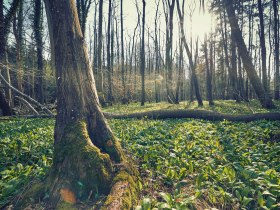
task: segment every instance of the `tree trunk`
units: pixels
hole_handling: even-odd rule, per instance
[[[210,106],[213,106],[214,104],[213,100],[212,87],[212,75],[210,68],[210,63],[208,57],[207,39],[207,38],[205,35],[204,50],[205,59],[206,73],[206,80],[207,94],[207,98]]]
[[[264,88],[264,89],[267,94],[269,93],[269,89],[267,75],[266,58],[266,51],[265,36],[264,21],[263,8],[262,1],[260,0],[258,0],[258,9],[259,13],[260,29],[260,34],[259,32],[260,38],[261,53],[262,67],[262,81]]]
[[[103,15],[103,0],[100,0],[99,3],[99,9],[98,26],[98,44],[97,61],[97,70],[96,74],[97,78],[97,82],[96,87],[97,87],[97,91],[102,92],[103,92],[103,83],[102,70],[103,72],[102,65],[102,47],[103,37],[102,33]]]
[[[275,100],[279,100],[280,98],[280,78],[279,71],[280,67],[279,42],[280,41],[279,34],[279,22],[278,7],[277,0],[273,0],[274,19],[274,33],[275,51],[275,87],[274,96]]]
[[[206,110],[197,110],[190,109],[186,110],[160,110],[141,112],[126,114],[122,114],[104,113],[106,117],[107,118],[120,119],[135,118],[140,119],[144,118],[153,119],[180,119],[184,118],[201,119],[213,121],[221,121],[226,120],[240,122],[247,122],[259,120],[280,120],[280,113],[276,112],[272,113],[273,112],[263,113],[248,114],[240,115],[236,115],[220,113]]]
[[[199,106],[203,106],[203,102],[200,94],[198,81],[195,70],[196,66],[196,58],[194,63],[192,56],[192,53],[191,53],[187,43],[183,26],[184,25],[183,21],[183,17],[181,11],[179,3],[179,0],[177,0],[177,8],[180,21],[180,29],[183,43],[189,59],[189,62],[192,75],[191,78],[194,87],[197,100]],[[198,45],[196,41],[196,53],[195,57],[197,57],[198,51]]]
[[[22,92],[24,92],[23,85],[23,76],[24,78],[23,71],[23,55],[22,57],[23,51],[23,1],[20,1],[18,10],[13,20],[13,32],[15,37],[16,43],[16,54],[17,72],[17,89]]]
[[[266,93],[256,72],[250,56],[241,33],[234,10],[232,0],[224,0],[225,7],[227,12],[234,40],[237,45],[239,49],[240,55],[242,59],[245,68],[247,72],[248,76],[261,103],[264,108],[273,108],[275,107],[273,103],[271,98]]]
[[[173,57],[172,53],[173,43],[173,17],[175,5],[175,0],[171,0],[171,1],[168,0],[164,5],[166,4],[166,7],[168,7],[168,11],[165,11],[166,25],[166,63],[166,69],[167,75],[166,79],[167,99],[169,103],[174,103],[175,101],[175,96],[173,92],[173,61],[172,57]]]
[[[132,171],[133,166],[127,163],[120,145],[112,133],[101,111],[99,103],[93,75],[90,66],[87,52],[81,29],[78,20],[78,16],[74,0],[45,0],[45,4],[49,4],[48,10],[49,16],[52,20],[52,26],[49,30],[53,31],[54,38],[55,64],[58,77],[57,82],[57,113],[54,138],[54,152],[53,163],[46,181],[38,184],[25,193],[23,201],[19,204],[24,205],[25,201],[31,201],[30,197],[39,202],[47,193],[49,196],[46,201],[50,207],[58,209],[76,209],[74,205],[78,200],[82,202],[93,197],[98,197],[103,194],[107,195],[110,192],[103,206],[104,209],[131,209],[137,200],[135,177]],[[116,168],[117,164],[123,167]]]
[[[175,100],[175,104],[179,104],[180,89],[182,89],[183,69],[183,51],[182,40],[180,40],[179,45],[179,59],[178,63],[179,61],[178,70],[178,75],[176,87]]]
[[[142,0],[143,8],[142,25],[142,31],[141,48],[141,106],[144,106],[145,100],[145,10],[146,4],[145,0]]]
[[[4,64],[6,59],[5,60],[6,53],[7,41],[7,37],[8,33],[10,30],[11,21],[16,12],[18,6],[20,2],[20,0],[13,0],[9,9],[6,4],[5,7],[7,11],[5,16],[4,11],[4,1],[0,0],[0,63]],[[0,109],[1,109],[3,113],[1,114],[6,115],[10,115],[12,114],[11,109],[9,103],[5,97],[5,95],[0,88]],[[0,70],[0,74],[3,69],[5,69],[3,65],[1,65]],[[8,95],[9,95],[9,91],[6,91]],[[8,80],[10,79],[8,78],[4,78]],[[9,75],[7,71],[7,76]]]
[[[76,4],[78,13],[78,16],[82,32],[85,37],[86,25],[86,21],[88,16],[90,5],[91,7],[92,0],[76,0]]]
[[[121,77],[123,89],[123,93],[122,100],[123,102],[127,101],[126,96],[126,92],[125,75],[124,58],[124,40],[123,29],[124,31],[123,26],[123,0],[121,0],[120,3],[120,13],[121,29],[121,73],[122,77]]]
[[[108,102],[112,103],[112,68],[113,64],[111,62],[111,31],[112,9],[112,0],[109,0],[108,4],[108,21],[107,38],[107,65],[108,83]]]
[[[43,103],[43,98],[44,100],[43,93],[43,78],[44,74],[43,55],[43,50],[42,31],[42,7],[41,0],[35,0],[34,11],[34,23],[33,21],[34,27],[34,34],[36,42],[37,54],[37,67],[36,80],[34,89],[36,92],[36,96],[35,98],[41,103]]]

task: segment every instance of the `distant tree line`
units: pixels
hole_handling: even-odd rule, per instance
[[[274,107],[272,99],[279,100],[280,95],[279,56],[279,2],[275,0],[244,0],[240,1],[228,0],[214,0],[203,7],[212,13],[217,25],[213,25],[210,33],[204,36],[204,40],[199,40],[186,30],[186,20],[192,18],[195,5],[195,1],[176,0],[155,0],[153,3],[156,9],[153,24],[147,25],[145,15],[147,1],[134,1],[139,20],[135,24],[133,33],[128,34],[125,28],[123,0],[118,1],[112,0],[107,1],[99,0],[76,0],[76,4],[81,30],[84,35],[84,41],[88,41],[88,52],[100,102],[103,106],[120,103],[141,102],[141,106],[148,102],[153,102],[167,101],[172,104],[187,100],[192,101],[197,100],[199,105],[203,107],[203,100],[208,100],[210,105],[214,105],[214,101],[218,99],[226,100],[247,101],[258,97],[263,107],[270,108]],[[54,55],[51,53],[48,34],[45,7],[42,0],[14,0],[8,3],[0,0],[0,63],[1,75],[14,87],[42,104],[55,102],[56,96],[56,77],[53,68],[55,62]],[[21,102],[16,97],[17,95],[0,80],[0,106],[2,115],[10,115],[12,107],[21,106]],[[179,27],[179,34],[174,34],[174,26]],[[90,14],[93,21],[87,22]]]

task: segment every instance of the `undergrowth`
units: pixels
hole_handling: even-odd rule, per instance
[[[115,135],[121,140],[123,146],[138,163],[143,178],[142,189],[142,197],[137,209],[147,210],[152,209],[204,209],[208,208],[231,209],[279,209],[280,205],[280,142],[275,137],[280,126],[280,121],[259,121],[248,123],[234,123],[227,121],[215,122],[188,119],[178,120],[141,120],[128,119],[124,120],[110,120],[109,122]],[[17,119],[0,121],[0,208],[11,202],[16,202],[16,198],[33,179],[43,178],[52,163],[52,151],[54,119]],[[185,108],[188,104],[172,105],[162,103],[157,106],[150,104],[141,109],[135,104],[109,108],[105,111],[124,112],[145,111],[160,108],[170,109]],[[216,102],[216,107],[204,107],[214,110],[224,112],[229,109],[232,113],[249,113],[253,110],[267,112],[256,105],[246,110],[247,105],[236,105],[232,102]],[[274,136],[273,142],[269,141]]]

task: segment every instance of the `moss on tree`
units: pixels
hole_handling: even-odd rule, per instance
[[[43,201],[49,204],[56,209],[75,209],[76,203],[103,195],[109,195],[104,208],[105,209],[113,203],[117,202],[121,204],[120,209],[131,209],[134,203],[137,199],[138,194],[136,181],[138,178],[137,170],[133,169],[132,164],[128,164],[125,160],[118,164],[123,166],[115,171],[114,167],[109,155],[104,153],[92,143],[87,131],[87,125],[85,121],[80,121],[66,125],[62,140],[55,144],[53,165],[46,179],[43,183],[39,183],[35,184],[24,194],[23,199],[19,202],[17,207],[22,208],[31,203],[37,203]],[[123,186],[122,191],[118,192],[118,186]],[[116,144],[121,148],[116,139],[115,140]],[[113,147],[115,144],[109,146]]]

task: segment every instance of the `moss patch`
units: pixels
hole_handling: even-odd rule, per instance
[[[136,184],[137,178],[136,176],[131,175],[122,169],[116,176],[113,181],[113,186],[110,193],[107,198],[105,203],[103,207],[103,209],[121,209],[125,210],[128,209],[132,209],[136,204],[138,200],[139,191],[138,189],[138,185]]]
[[[56,209],[57,210],[77,210],[78,208],[73,205],[73,204],[61,201],[57,204]]]

